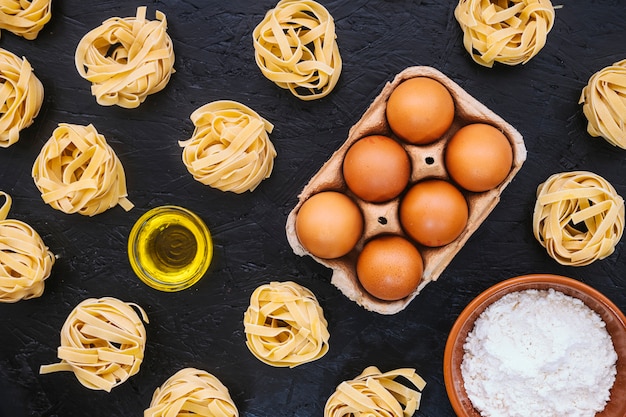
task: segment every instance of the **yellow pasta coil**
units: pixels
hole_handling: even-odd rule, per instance
[[[304,100],[312,100],[324,97],[330,93],[338,82],[342,67],[342,63],[336,39],[334,20],[328,11],[319,3],[309,0],[280,0],[274,9],[269,10],[264,19],[253,30],[253,41],[256,62],[264,76],[282,88],[288,89],[298,98]]]
[[[190,117],[195,127],[192,138],[178,143],[184,148],[182,158],[186,167],[196,180],[219,190],[240,193],[253,190],[272,173],[276,151],[268,135],[273,129],[273,125],[246,106],[234,101],[223,100],[209,103],[195,110]]]
[[[54,131],[52,135],[42,148],[32,168],[32,175],[36,185],[41,193],[43,201],[52,207],[68,214],[75,213],[91,216],[101,213],[118,204],[128,211],[134,206],[127,198],[125,174],[121,163],[111,147],[107,143],[103,135],[99,134],[93,125],[85,126],[61,123]]]
[[[75,65],[80,75],[92,83],[91,91],[99,104],[105,106],[116,105],[126,108],[135,108],[145,101],[146,97],[162,90],[168,83],[171,75],[174,71],[173,67],[175,58],[171,39],[167,33],[167,23],[165,15],[161,11],[156,12],[156,21],[146,20],[146,6],[137,7],[136,17],[121,18],[115,17],[106,20],[98,27],[87,33],[78,44],[75,54]]]
[[[0,191],[0,196],[4,196],[5,201],[0,207],[0,302],[11,303],[41,296],[44,290],[44,280],[50,276],[51,270],[56,258],[45,244],[38,233],[29,225],[19,220],[7,219],[12,200],[8,194]]]
[[[552,175],[538,187],[533,217],[533,231],[536,238],[547,250],[548,254],[560,264],[575,266],[583,266],[604,258],[612,254],[623,233],[625,216],[624,201],[608,181],[596,174],[584,171],[575,171]]]
[[[603,137],[606,141],[615,146],[626,149],[626,60],[622,60],[595,73],[589,80],[587,85],[583,88],[579,102],[583,104],[583,111],[588,121],[587,131],[590,135],[596,137]]]
[[[45,24],[48,23],[51,17],[51,0],[0,0],[0,28],[11,32],[28,40],[35,40]]]
[[[111,297],[90,298],[79,303],[68,316],[61,330],[61,343],[57,353],[60,363],[40,366],[40,375],[61,371],[72,371],[82,385],[93,390],[103,390],[108,392],[138,372],[143,359],[146,340],[146,332],[142,320],[147,323],[148,319],[144,309],[133,303],[127,303]],[[141,318],[134,309],[140,312]]]
[[[420,406],[421,394],[427,383],[412,369],[404,368],[383,373],[373,365],[364,370],[362,374],[352,380],[343,382],[337,387],[335,392],[327,400],[324,411],[324,417],[411,417]],[[397,377],[403,377],[417,389],[410,388],[407,384],[403,384],[397,381]]]
[[[205,371],[193,368],[186,368],[179,371],[172,376],[160,387],[156,389],[153,395],[150,407],[144,411],[144,417],[165,417],[188,416],[211,417],[238,417],[239,413],[226,387],[213,375]]]
[[[35,75],[29,62],[24,58],[22,59],[10,52],[0,48],[0,101],[0,147],[5,148],[17,142],[21,130],[31,125],[40,111],[44,96],[43,85]]]
[[[244,315],[244,327],[247,339],[246,344],[251,352],[260,360],[265,363],[276,367],[293,367],[319,359],[327,352],[329,347],[328,342],[330,336],[327,329],[327,322],[323,315],[323,311],[313,293],[305,287],[290,281],[285,282],[272,282],[258,287],[253,293],[250,300],[250,305]]]
[[[455,10],[455,17],[464,33],[463,40],[464,46],[475,62],[486,67],[492,67],[495,62],[510,65],[525,64],[539,52],[545,45],[548,33],[552,29],[555,16],[554,8],[549,0],[460,0]]]

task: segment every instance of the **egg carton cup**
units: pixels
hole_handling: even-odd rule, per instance
[[[333,271],[331,282],[348,298],[368,310],[382,314],[394,314],[404,309],[428,283],[437,280],[447,266],[497,204],[504,189],[512,180],[526,159],[526,150],[522,135],[508,123],[466,92],[457,84],[438,70],[425,66],[408,67],[394,77],[393,81],[387,83],[360,119],[349,131],[348,138],[312,178],[298,196],[298,202],[287,217],[286,234],[294,253],[300,256],[308,255]],[[427,145],[414,145],[397,140],[408,153],[411,161],[412,171],[408,188],[419,181],[433,178],[451,181],[445,167],[444,156],[446,145],[455,132],[465,125],[473,123],[486,123],[500,129],[508,139],[513,149],[513,161],[511,170],[503,182],[494,189],[479,193],[466,191],[459,187],[468,202],[469,214],[467,226],[457,239],[443,247],[425,247],[415,242],[404,232],[399,219],[399,204],[404,193],[399,197],[384,203],[371,203],[360,199],[350,192],[343,178],[342,165],[346,152],[355,141],[370,135],[384,135],[397,139],[387,123],[385,111],[389,96],[400,83],[411,78],[424,76],[437,80],[449,90],[455,102],[455,116],[451,127],[439,140]],[[301,205],[311,196],[317,193],[330,190],[342,192],[352,198],[361,209],[364,219],[364,232],[351,252],[341,258],[327,259],[314,256],[303,247],[297,237],[295,223]],[[401,235],[416,245],[422,256],[424,267],[422,279],[415,291],[403,299],[394,301],[384,301],[370,295],[360,284],[356,274],[356,261],[365,243],[373,237],[386,234]]]

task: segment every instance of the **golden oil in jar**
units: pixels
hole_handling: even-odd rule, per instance
[[[143,282],[156,289],[163,291],[178,291],[189,287],[201,279],[206,272],[212,260],[213,249],[211,236],[208,228],[201,218],[189,210],[176,206],[163,206],[152,209],[139,218],[130,232],[128,243],[129,260],[134,271]]]

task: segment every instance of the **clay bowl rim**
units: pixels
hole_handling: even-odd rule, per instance
[[[618,357],[616,379],[611,391],[611,397],[604,410],[595,417],[623,417],[626,413],[626,396],[618,394],[626,389],[626,316],[616,305],[603,294],[594,288],[576,279],[558,275],[548,274],[529,274],[504,280],[488,288],[471,301],[462,311],[451,328],[445,347],[443,360],[444,382],[447,394],[453,409],[458,417],[481,417],[480,413],[474,408],[464,389],[460,370],[463,354],[463,346],[468,333],[472,330],[474,321],[490,304],[506,294],[527,289],[544,289],[553,288],[566,294],[580,299],[589,307],[598,313],[606,324]]]

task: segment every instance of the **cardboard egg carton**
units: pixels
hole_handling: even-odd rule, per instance
[[[347,139],[342,145],[310,180],[300,194],[298,203],[289,214],[286,225],[287,238],[295,254],[302,256],[308,255],[334,271],[331,282],[349,298],[366,309],[383,314],[394,314],[404,309],[428,283],[436,280],[473,233],[481,224],[496,205],[504,188],[508,185],[519,170],[526,158],[526,149],[521,134],[504,120],[475,99],[449,78],[434,68],[421,66],[407,68],[386,84],[381,92],[356,124],[351,128]],[[511,172],[498,187],[481,193],[468,192],[459,187],[465,196],[469,207],[469,217],[467,227],[456,240],[442,247],[431,248],[419,245],[404,233],[400,223],[398,210],[401,197],[382,203],[369,203],[358,198],[347,189],[342,173],[342,165],[345,154],[351,145],[362,137],[379,134],[395,138],[386,120],[385,109],[389,96],[396,86],[408,79],[419,76],[430,77],[440,82],[450,91],[455,103],[455,116],[451,127],[442,138],[429,145],[411,145],[398,140],[408,153],[412,164],[412,172],[409,187],[422,179],[433,178],[450,180],[444,164],[444,152],[447,143],[456,131],[467,124],[480,122],[490,124],[500,129],[510,141],[513,151],[513,162]],[[340,191],[351,197],[361,209],[364,217],[364,233],[353,250],[345,256],[334,259],[325,259],[314,256],[301,245],[296,234],[295,223],[299,208],[313,194],[329,190]],[[413,293],[403,299],[395,301],[380,300],[368,294],[360,284],[356,275],[356,260],[366,241],[380,234],[395,234],[403,236],[416,245],[423,258],[424,270],[421,282]]]

